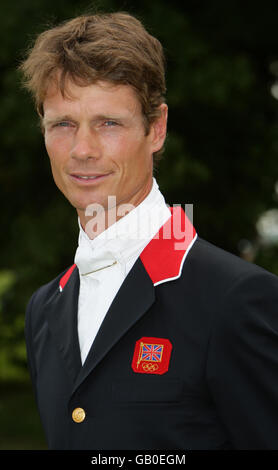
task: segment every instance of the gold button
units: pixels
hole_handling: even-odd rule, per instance
[[[77,408],[75,408],[72,413],[72,418],[76,423],[80,423],[84,421],[86,415],[84,409],[79,407]]]

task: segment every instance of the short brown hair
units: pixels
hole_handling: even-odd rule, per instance
[[[159,107],[165,100],[166,87],[165,80],[165,63],[163,50],[159,41],[148,33],[140,21],[130,14],[123,12],[104,14],[84,15],[65,22],[42,33],[38,36],[26,59],[20,66],[25,78],[24,84],[31,92],[35,100],[37,109],[41,119],[43,115],[43,103],[51,80],[57,79],[57,72],[60,72],[58,85],[63,96],[66,92],[66,83],[68,79],[81,86],[85,86],[101,80],[119,84],[124,84],[132,86],[140,101],[147,135],[150,125],[159,115]],[[154,154],[154,160],[156,163],[162,153],[162,149]]]

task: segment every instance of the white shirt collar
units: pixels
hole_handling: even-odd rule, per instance
[[[83,229],[78,218],[80,231],[79,236],[79,245],[75,257],[75,261],[81,274],[85,274],[93,271],[100,270],[117,262],[125,266],[131,258],[139,256],[141,252],[148,243],[155,235],[171,214],[160,191],[154,177],[151,191],[141,203],[127,214],[109,227],[95,238],[91,240]]]

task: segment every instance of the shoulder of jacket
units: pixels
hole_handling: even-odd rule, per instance
[[[278,281],[278,277],[274,274],[261,267],[238,256],[199,237],[198,238],[190,253],[189,259],[199,267],[207,278],[210,275],[229,284],[232,283],[240,278],[244,279],[245,278],[261,276],[272,277]]]
[[[199,243],[194,245],[191,255],[197,259],[196,264],[203,267],[200,269],[202,280],[206,288],[207,296],[215,306],[214,312],[220,321],[229,322],[240,325],[250,313],[255,318],[255,311],[258,312],[259,316],[264,314],[267,310],[275,312],[276,318],[276,307],[278,300],[278,276],[255,264],[247,261],[212,244],[200,238]],[[194,255],[194,247],[196,251]]]
[[[59,285],[60,281],[63,277],[67,272],[68,272],[69,268],[68,266],[64,271],[60,273],[57,277],[45,284],[41,286],[36,290],[33,293],[29,300],[28,305],[28,306],[33,304],[34,303],[38,304],[36,303],[42,304],[57,290],[59,289]]]

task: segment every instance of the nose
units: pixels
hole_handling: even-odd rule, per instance
[[[86,160],[92,158],[96,159],[101,157],[101,152],[100,143],[97,135],[89,127],[81,126],[76,132],[73,139],[73,143],[71,151],[71,158]]]

